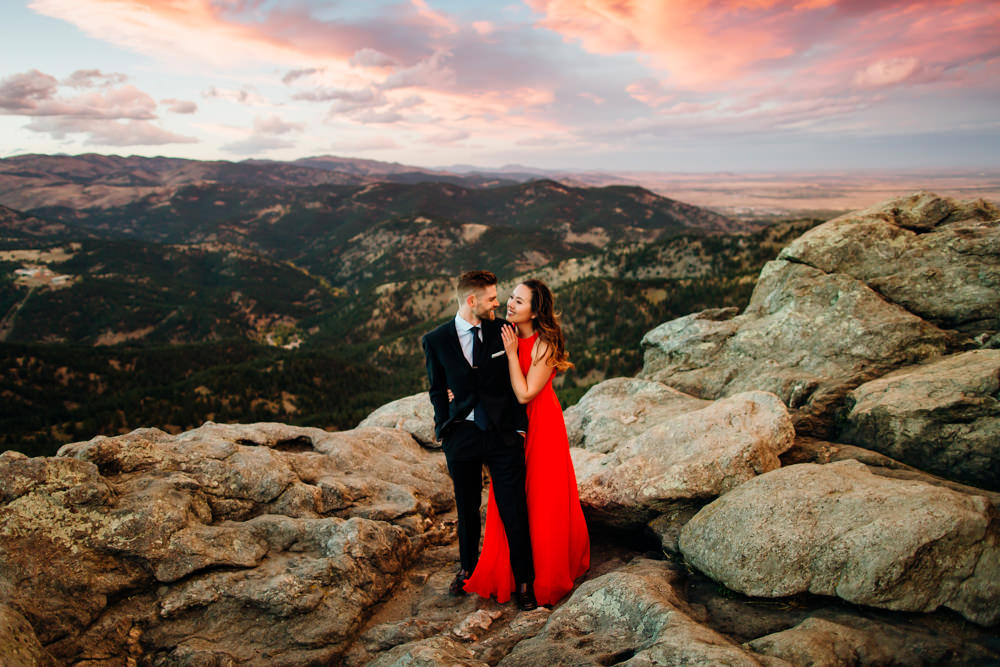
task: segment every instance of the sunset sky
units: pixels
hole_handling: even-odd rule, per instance
[[[0,158],[23,153],[112,153],[234,160],[253,158],[290,159],[326,153],[434,167],[461,164],[495,167],[511,163],[557,169],[689,171],[971,167],[1000,166],[1000,1],[802,0],[8,0],[0,8],[0,133]]]

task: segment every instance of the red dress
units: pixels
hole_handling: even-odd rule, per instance
[[[550,605],[560,601],[572,588],[575,580],[589,568],[590,552],[588,531],[580,504],[562,410],[552,385],[554,371],[542,391],[527,404],[528,427],[525,444],[527,505],[535,575],[534,592],[539,605]],[[482,551],[475,569],[465,585],[465,590],[486,597],[494,594],[500,603],[508,602],[516,584],[511,570],[507,540],[490,485]],[[518,339],[518,355],[521,368],[526,377],[531,361],[531,352],[538,333],[528,338]]]

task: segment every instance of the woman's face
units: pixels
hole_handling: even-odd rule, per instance
[[[532,291],[523,284],[519,284],[512,292],[507,302],[507,315],[506,319],[511,323],[516,324],[530,321],[534,315],[531,308]]]

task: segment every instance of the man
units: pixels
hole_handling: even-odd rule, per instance
[[[457,291],[459,307],[456,317],[425,335],[422,340],[435,418],[435,431],[444,451],[456,498],[460,555],[460,569],[450,588],[452,595],[464,595],[464,583],[478,562],[481,522],[482,464],[490,469],[494,495],[509,544],[511,567],[516,583],[514,598],[521,611],[537,607],[532,586],[534,580],[525,491],[524,433],[527,427],[527,414],[512,392],[507,361],[500,333],[503,321],[495,318],[494,309],[498,307],[496,275],[486,271],[471,271],[460,275]],[[454,394],[449,401],[448,390]]]

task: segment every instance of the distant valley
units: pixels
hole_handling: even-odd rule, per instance
[[[590,385],[608,376],[634,373],[640,365],[638,339],[657,323],[704,307],[745,304],[759,268],[786,243],[820,220],[807,218],[766,225],[751,219],[734,219],[633,186],[576,187],[548,179],[520,182],[487,174],[461,176],[414,171],[400,165],[326,158],[288,163],[210,163],[162,158],[23,156],[0,161],[0,335],[4,378],[1,447],[48,454],[62,442],[149,425],[176,431],[210,419],[224,421],[270,420],[347,429],[381,403],[424,388],[418,336],[453,312],[451,278],[461,270],[485,266],[497,272],[506,291],[525,275],[540,276],[556,288],[576,368],[561,379],[561,397],[571,403]]]

